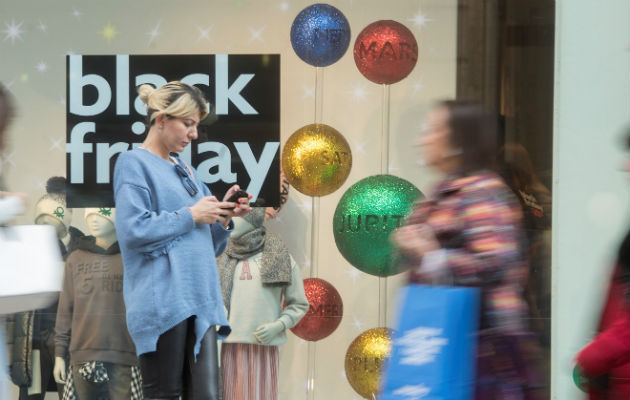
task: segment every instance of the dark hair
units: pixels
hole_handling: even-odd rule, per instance
[[[449,113],[450,143],[456,149],[461,150],[461,162],[460,169],[462,173],[466,174],[485,169],[495,170],[495,160],[497,148],[498,122],[485,108],[478,104],[470,102],[455,100],[442,101],[439,106],[445,107]]]
[[[3,136],[15,114],[15,111],[13,97],[3,84],[0,83],[0,148],[2,148],[2,140]]]
[[[504,145],[498,152],[496,166],[499,172],[507,182],[518,189],[529,190],[532,185],[538,181],[530,156],[524,146],[519,143],[512,142]]]

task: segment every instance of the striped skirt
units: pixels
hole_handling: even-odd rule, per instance
[[[221,350],[221,365],[223,384],[223,400],[278,400],[278,376],[279,362],[278,347],[241,343],[223,343]]]

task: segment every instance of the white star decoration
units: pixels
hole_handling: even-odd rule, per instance
[[[213,27],[212,25],[204,29],[198,26],[196,26],[199,33],[198,41],[202,40],[203,39],[210,41],[211,40],[210,35],[211,30],[212,32]]]
[[[12,19],[10,24],[5,22],[6,29],[1,32],[5,33],[4,42],[10,39],[12,44],[14,44],[16,39],[23,40],[21,36],[25,31],[21,29],[23,22],[17,23]]]
[[[51,143],[51,145],[48,150],[49,152],[55,149],[63,150],[61,144],[64,139],[63,138],[59,139],[50,138],[49,136],[49,140]]]
[[[47,25],[45,24],[41,21],[40,20],[38,27],[38,28],[40,31],[45,33],[47,30]]]
[[[309,98],[314,98],[315,94],[315,88],[311,86],[303,85],[302,86],[303,91],[302,100]]]
[[[353,325],[357,330],[361,331],[363,326],[362,322],[353,315]]]
[[[155,39],[160,35],[159,30],[161,23],[161,21],[157,23],[157,24],[151,31],[147,32],[147,34],[149,37],[149,41],[148,45],[150,46]]]
[[[264,42],[264,40],[262,37],[262,32],[264,31],[265,27],[263,27],[257,30],[251,27],[249,27],[250,34],[251,34],[249,42],[256,41]]]
[[[280,3],[280,7],[281,11],[286,12],[289,8],[289,3],[286,1],[284,1]]]
[[[433,21],[425,16],[421,10],[418,10],[414,16],[414,17],[407,20],[411,22],[419,28],[422,28],[428,22]]]
[[[355,102],[362,102],[366,99],[367,95],[366,85],[362,83],[359,82],[354,85],[351,90],[350,90],[346,93],[349,93],[352,97]]]
[[[412,85],[413,95],[416,95],[417,92],[423,89],[424,89],[424,83],[422,78],[420,78]]]
[[[307,270],[308,273],[309,271],[311,266],[311,262],[309,254],[304,253],[303,256],[303,260],[302,267]]]
[[[352,153],[355,154],[361,154],[365,155],[366,153],[365,149],[367,145],[368,141],[369,140],[364,140],[360,142],[357,141],[353,138],[349,137],[345,138],[350,142],[351,146]]]
[[[358,154],[366,154],[365,148],[367,144],[367,142],[362,142],[354,146],[354,152]]]
[[[45,72],[48,70],[48,66],[47,65],[44,61],[40,61],[36,66],[36,69],[41,73]]]
[[[80,19],[82,14],[81,12],[76,9],[74,9],[72,13],[72,14],[75,18]]]
[[[5,153],[2,154],[0,158],[1,163],[2,165],[7,164],[11,164],[9,165],[15,166],[15,162],[13,160],[14,154],[15,156],[15,151],[14,151],[10,153],[9,154]]]

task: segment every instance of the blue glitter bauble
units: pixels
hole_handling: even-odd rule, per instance
[[[345,53],[350,43],[351,33],[348,21],[341,11],[334,7],[327,4],[314,4],[302,10],[296,17],[293,22],[290,35],[293,48],[297,55],[305,62],[316,67],[324,67],[332,64],[339,60]]]

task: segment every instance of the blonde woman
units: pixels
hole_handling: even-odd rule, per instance
[[[122,154],[117,161],[114,174],[114,192],[117,211],[116,226],[124,264],[124,294],[129,332],[135,344],[143,379],[144,398],[158,399],[217,399],[218,374],[216,336],[224,337],[231,332],[225,314],[215,258],[224,251],[233,225],[231,217],[245,215],[251,210],[248,197],[234,203],[224,201],[239,189],[236,185],[229,189],[222,201],[213,196],[194,170],[177,157],[197,136],[197,125],[207,116],[206,101],[199,89],[180,82],[170,82],[156,90],[147,84],[139,88],[140,99],[147,104],[148,135],[140,147]]]

